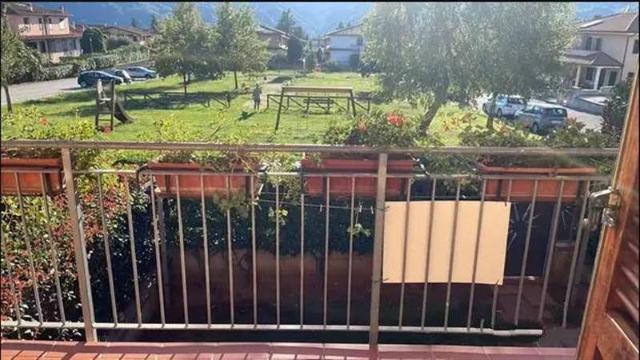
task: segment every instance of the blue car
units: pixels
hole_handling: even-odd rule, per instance
[[[105,84],[111,81],[115,81],[116,84],[121,84],[125,81],[122,77],[116,76],[103,71],[85,71],[80,73],[78,77],[78,83],[82,88],[91,87],[95,86],[99,78]]]

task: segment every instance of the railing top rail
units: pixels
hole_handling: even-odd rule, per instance
[[[479,155],[483,154],[498,155],[539,156],[582,156],[615,157],[618,153],[618,148],[559,148],[537,147],[476,147],[460,146],[438,147],[421,147],[399,148],[338,145],[304,144],[228,144],[205,142],[142,142],[120,141],[68,141],[46,140],[8,140],[0,142],[0,147],[7,148],[58,148],[81,149],[154,150],[208,150],[254,152],[307,152],[377,154],[382,153],[394,154],[417,153],[448,154],[464,154]]]

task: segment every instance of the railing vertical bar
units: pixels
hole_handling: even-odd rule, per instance
[[[233,258],[232,236],[231,217],[231,211],[229,208],[226,210],[227,230],[227,242],[229,273],[229,287],[230,309],[230,320],[232,328],[235,324],[235,318],[234,285]],[[230,176],[226,176],[225,180],[226,182],[227,196],[230,200],[231,196],[231,183]]]
[[[536,201],[539,183],[537,179],[534,183],[534,187],[528,223],[526,236],[525,238],[524,251],[522,261],[517,295],[516,302],[514,320],[514,324],[517,326],[519,322],[520,309],[525,276],[527,262],[528,258],[529,248],[531,236],[531,232],[535,210]]]
[[[585,218],[586,207],[588,200],[589,190],[591,182],[587,180],[583,196],[583,202],[581,208],[578,229],[576,236],[576,239],[573,251],[568,282],[567,283],[567,288],[565,293],[565,297],[563,307],[563,312],[562,327],[565,328],[567,324],[568,310],[570,299],[574,281],[575,269],[577,261],[577,255],[582,242],[583,235],[582,233],[584,229],[583,224],[581,220]]]
[[[450,306],[451,290],[453,270],[453,265],[455,250],[455,246],[457,231],[457,225],[459,202],[461,186],[460,181],[456,179],[456,194],[454,210],[453,224],[450,253],[449,256],[449,261],[448,278],[446,292],[445,310],[444,327],[445,332],[448,327],[449,314]]]
[[[211,317],[211,308],[210,285],[210,267],[209,262],[208,239],[208,234],[206,214],[206,201],[204,187],[204,175],[200,174],[201,200],[202,223],[203,229],[203,248],[204,252],[205,274],[206,307],[207,325],[210,326],[212,322]]]
[[[159,297],[160,316],[162,325],[166,324],[165,311],[164,292],[162,266],[160,251],[160,239],[157,221],[158,221],[156,205],[154,180],[152,176],[152,185],[150,190],[152,209],[152,217],[153,215],[152,223],[154,234],[154,242],[155,254],[157,277],[157,281]]]
[[[352,282],[353,242],[354,220],[355,191],[355,177],[351,176],[351,190],[350,213],[349,250],[348,258],[348,274],[347,295],[347,299],[346,320],[347,330],[350,326],[351,312],[351,292]]]
[[[27,224],[23,198],[21,192],[21,185],[18,173],[14,173],[17,189],[17,194],[21,217],[21,221],[24,233],[24,238],[28,255],[28,262],[33,283],[32,283],[38,316],[39,321],[41,324],[44,322],[41,305],[38,284],[38,279],[36,273],[31,244],[31,238]]]
[[[181,271],[183,310],[185,325],[189,325],[188,298],[187,292],[186,271],[184,245],[184,238],[183,225],[181,204],[180,181],[180,176],[176,174],[176,190],[177,204],[176,202],[178,219],[179,241],[180,261]]]
[[[140,326],[142,324],[142,320],[140,299],[139,282],[139,278],[137,266],[137,261],[135,241],[133,226],[133,222],[131,204],[129,183],[125,174],[124,176],[125,180],[124,181],[125,186],[128,224],[129,235],[132,266],[133,275],[135,300],[137,321]]]
[[[252,175],[250,178],[251,198],[251,202],[250,206],[251,210],[251,220],[252,254],[252,280],[253,302],[253,317],[254,327],[257,327],[257,312],[258,314],[257,305],[257,268],[256,261],[257,257],[256,246],[256,235],[255,208],[255,204],[256,198],[254,188],[254,178]]]
[[[280,262],[279,264],[280,256],[280,220],[279,187],[279,183],[276,182],[275,187],[275,195],[276,217],[276,223],[275,234],[276,238],[275,242],[276,256],[276,323],[279,328],[280,324]]]
[[[559,220],[560,211],[562,204],[562,199],[565,181],[561,180],[560,186],[557,200],[554,209],[552,224],[547,247],[547,254],[544,266],[544,277],[540,300],[540,305],[538,315],[538,321],[542,321],[546,299],[546,294],[555,247],[557,231]]]
[[[495,330],[495,321],[497,305],[497,301],[499,290],[499,288],[497,282],[494,286],[491,313],[491,328]],[[509,179],[507,196],[506,203],[510,202],[511,195],[512,191],[513,179]],[[503,273],[504,275],[504,271],[503,269]]]
[[[324,270],[323,293],[323,326],[326,330],[327,320],[327,309],[328,287],[328,266],[329,244],[330,218],[330,176],[327,176],[326,181],[326,204],[325,227]]]
[[[421,330],[424,331],[425,324],[426,320],[426,310],[428,291],[429,265],[430,261],[431,249],[431,243],[433,232],[433,223],[435,207],[435,201],[436,187],[437,179],[432,177],[432,187],[431,194],[430,211],[428,223],[429,228],[427,248],[426,250],[425,273],[423,289],[423,294],[421,312]]]
[[[300,315],[300,326],[302,327],[304,324],[304,261],[305,257],[304,253],[305,247],[305,238],[304,234],[305,228],[305,196],[303,191],[300,196],[301,217],[300,222],[300,238],[301,242],[300,247],[300,303],[299,307]]]
[[[14,282],[12,276],[13,263],[9,260],[8,251],[5,245],[5,237],[4,232],[0,232],[0,244],[2,247],[2,261],[7,261],[7,269],[11,294],[12,294],[14,302],[14,309],[17,323],[16,330],[18,334],[18,338],[21,339],[21,331],[22,317],[19,304],[19,299],[16,290]]]
[[[470,290],[468,311],[467,318],[467,331],[470,331],[472,316],[474,300],[476,282],[477,270],[477,266],[480,244],[482,227],[484,207],[485,202],[486,180],[483,180],[482,183],[481,198],[478,222],[477,227],[476,241],[475,245],[472,275],[472,281]]]
[[[405,213],[404,234],[403,245],[402,268],[399,309],[399,314],[398,329],[402,329],[404,308],[405,287],[406,273],[406,267],[407,253],[409,234],[410,210],[410,199],[411,191],[412,179],[407,179],[406,196],[405,204],[406,208]]]
[[[103,233],[103,241],[105,249],[105,256],[107,268],[108,281],[111,304],[112,316],[115,325],[118,323],[117,303],[115,297],[115,289],[113,275],[113,271],[109,241],[109,230],[108,232],[106,217],[104,211],[104,200],[102,188],[102,174],[98,172],[97,176],[98,198],[100,209],[101,222]]]
[[[69,148],[61,148],[63,164],[64,174],[66,181],[66,192],[74,245],[74,255],[76,263],[79,289],[85,334],[85,338],[87,342],[94,342],[98,340],[96,330],[94,327],[94,311],[92,298],[90,277],[82,223],[82,213],[75,187],[75,182],[71,154]]]
[[[375,214],[375,228],[372,261],[371,295],[369,337],[369,348],[371,356],[376,356],[378,348],[380,295],[382,276],[382,253],[384,234],[385,201],[386,189],[387,165],[388,153],[379,153],[378,160]]]
[[[51,218],[49,208],[46,184],[45,185],[44,174],[40,172],[41,187],[43,198],[43,209],[45,214],[47,233],[50,243],[50,249],[52,265],[56,290],[56,295],[60,312],[60,317],[63,324],[66,324],[66,315],[65,313],[58,267],[59,267],[57,250],[53,236],[53,232],[51,226]]]

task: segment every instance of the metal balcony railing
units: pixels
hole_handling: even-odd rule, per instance
[[[486,334],[498,336],[543,335],[543,327],[579,327],[586,291],[576,297],[575,292],[588,285],[589,255],[597,244],[597,230],[581,220],[590,215],[589,193],[607,187],[611,178],[601,175],[566,176],[479,174],[436,174],[426,171],[399,173],[386,169],[391,156],[449,155],[454,156],[487,154],[524,157],[554,156],[565,157],[584,156],[614,158],[616,149],[474,148],[463,147],[394,149],[315,145],[237,145],[194,143],[4,141],[2,148],[59,148],[62,160],[62,175],[57,169],[39,170],[2,166],[3,182],[12,176],[17,193],[2,195],[2,262],[3,292],[2,327],[4,332],[25,329],[83,329],[87,341],[97,341],[97,330],[235,330],[278,331],[289,330],[367,331],[372,348],[377,345],[379,332]],[[477,284],[476,277],[480,234],[476,240],[471,283],[453,283],[451,264],[447,283],[406,283],[406,237],[400,284],[384,283],[382,267],[386,202],[391,201],[414,201],[455,201],[451,251],[445,254],[425,254],[427,271],[430,258],[449,257],[454,264],[456,232],[475,231],[479,234],[486,201],[512,202],[503,285]],[[87,150],[100,151],[127,150],[164,151],[196,150],[283,153],[363,154],[377,157],[375,172],[323,172],[278,171],[217,173],[205,170],[109,169],[81,168],[73,155]],[[479,221],[472,223],[457,217],[458,205],[466,201],[480,202]],[[512,186],[525,180],[533,182],[532,199],[514,198]],[[55,194],[48,182],[56,172],[64,177],[64,193]],[[221,194],[213,195],[206,189],[215,179],[225,179]],[[552,199],[543,197],[541,190],[551,184],[558,190]],[[244,188],[246,197],[234,203],[232,192]],[[27,193],[25,181],[36,179],[39,186]],[[322,186],[310,194],[310,178]],[[196,176],[200,184],[194,185],[186,176]],[[412,232],[407,219],[404,234]],[[434,211],[425,221],[433,223]],[[374,192],[362,190],[373,184]]]

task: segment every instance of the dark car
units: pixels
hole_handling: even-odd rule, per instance
[[[108,73],[103,71],[86,71],[79,74],[78,79],[78,84],[84,88],[88,87],[95,86],[99,78],[104,84],[114,80],[116,84],[121,84],[124,82],[123,78]]]
[[[543,134],[554,128],[565,126],[567,119],[567,113],[566,109],[558,106],[540,104],[536,104],[530,106],[523,110],[517,112],[514,122],[522,124],[530,129],[531,132],[538,134]]]

